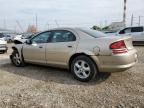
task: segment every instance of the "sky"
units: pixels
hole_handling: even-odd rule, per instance
[[[123,0],[0,0],[0,28],[5,28],[9,29],[25,31],[27,29],[28,25],[31,25],[36,24],[36,17],[37,15],[37,20],[38,28],[41,30],[49,29],[50,28],[67,26],[68,27],[92,27],[93,25],[97,25],[102,27],[107,25],[111,23],[112,22],[118,21],[122,21],[123,11]],[[131,24],[130,23],[131,16],[133,13],[134,17],[134,24],[136,25],[138,22],[138,17],[140,16],[144,16],[144,0],[127,0],[127,25]],[[144,26],[144,17],[141,17],[141,22]]]

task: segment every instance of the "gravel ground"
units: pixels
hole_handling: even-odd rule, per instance
[[[67,70],[63,70],[54,68],[39,66],[33,65],[29,65],[23,68],[14,67],[9,60],[9,55],[12,51],[10,49],[7,54],[0,54],[0,106],[3,108],[56,108],[54,107],[63,108],[107,108],[144,108],[144,47],[135,47],[138,51],[138,55],[139,61],[136,66],[124,72],[115,73],[111,74],[105,73],[101,73],[94,81],[87,83],[83,83],[75,80],[72,76]]]

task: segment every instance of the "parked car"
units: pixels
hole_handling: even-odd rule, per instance
[[[27,42],[25,41],[33,37],[34,36],[36,35],[34,34],[28,36],[24,36],[20,39],[14,40],[14,43],[17,44],[21,44],[25,42]]]
[[[123,29],[118,32],[117,31],[117,35],[126,36],[131,36],[133,40],[133,44],[136,45],[144,45],[144,27],[142,26],[139,26],[135,27],[127,27]]]
[[[13,51],[10,57],[13,64],[18,67],[22,66],[26,63],[40,64],[45,65],[69,69],[71,71],[75,78],[81,81],[89,81],[94,78],[97,74],[99,72],[117,72],[126,70],[133,66],[137,61],[137,56],[136,51],[132,44],[132,38],[128,37],[122,37],[116,36],[112,37],[108,36],[101,32],[89,29],[77,28],[58,28],[52,30],[46,31],[39,33],[30,39],[25,42],[27,43],[19,44],[18,44],[12,47]]]
[[[2,33],[0,33],[0,38],[1,40],[5,40],[5,35]]]
[[[5,34],[5,40],[8,42],[12,42],[12,36]]]
[[[22,35],[15,35],[13,41],[22,39]]]
[[[4,53],[7,52],[8,47],[7,46],[7,42],[2,38],[0,38],[0,53]]]

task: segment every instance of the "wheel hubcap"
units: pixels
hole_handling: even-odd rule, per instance
[[[75,73],[78,77],[84,79],[82,78],[86,78],[89,77],[91,70],[89,64],[85,61],[81,60],[77,60],[79,61],[75,62],[74,67],[74,71]]]
[[[13,56],[13,60],[16,65],[19,65],[21,62],[20,58],[18,53],[17,53]]]

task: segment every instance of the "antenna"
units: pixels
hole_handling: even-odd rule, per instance
[[[35,18],[36,23],[35,21],[36,25],[35,23],[36,26],[36,29],[38,29],[38,22],[37,13],[35,16],[36,20]]]
[[[4,26],[3,26],[5,30],[7,28],[6,21],[5,17],[3,21]]]
[[[22,32],[24,32],[23,28],[22,27],[18,20],[16,20],[17,25],[18,25]]]
[[[55,20],[56,26],[59,27],[59,25],[57,21],[58,20]]]
[[[131,20],[131,26],[133,26],[133,23],[134,17],[132,13]]]

